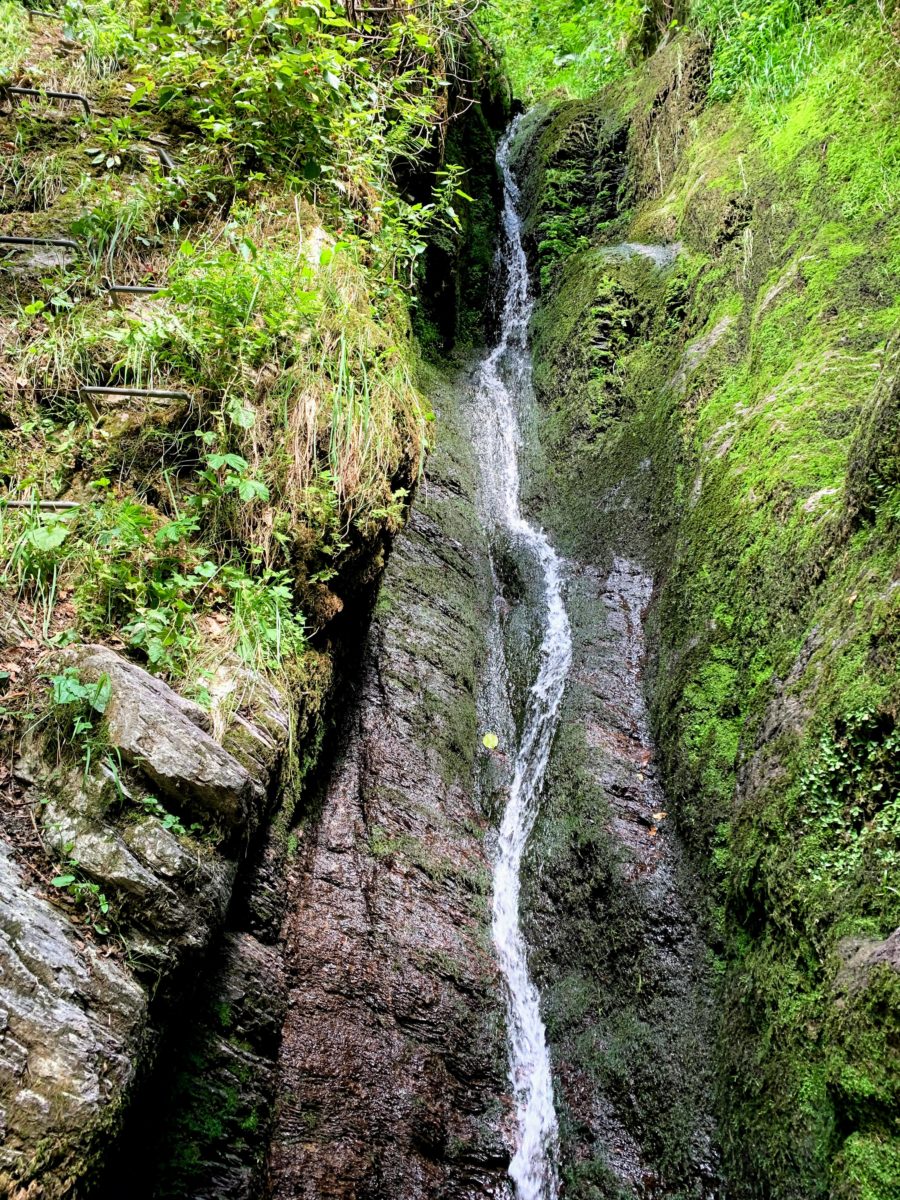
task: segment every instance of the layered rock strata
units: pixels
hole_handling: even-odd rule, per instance
[[[347,717],[342,749],[317,825],[304,830],[289,882],[289,904],[282,934],[290,999],[279,1064],[278,1116],[269,1165],[272,1200],[337,1197],[347,1200],[450,1200],[507,1195],[508,1148],[503,1134],[506,1055],[502,995],[490,948],[489,920],[490,862],[473,780],[473,764],[479,745],[475,699],[492,596],[485,542],[473,509],[474,479],[470,452],[458,430],[451,397],[444,397],[441,445],[432,457],[409,527],[399,538],[386,572],[366,652],[358,701]]]
[[[15,836],[20,824],[8,819],[0,846],[0,1102],[3,1142],[0,1152],[0,1193],[34,1200],[89,1194],[118,1132],[136,1084],[151,1068],[168,1011],[194,988],[210,943],[223,924],[242,858],[263,815],[288,737],[289,723],[281,698],[260,680],[243,679],[241,700],[220,741],[212,736],[212,715],[106,647],[69,648],[49,669],[108,689],[102,745],[89,763],[73,761],[66,744],[61,756],[47,722],[37,728],[16,768],[17,815],[31,811],[36,840],[31,846]]]

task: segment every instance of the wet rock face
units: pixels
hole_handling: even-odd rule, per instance
[[[607,567],[574,563],[568,596],[576,650],[564,718],[566,730],[556,743],[548,775],[548,792],[531,848],[524,900],[534,969],[541,986],[557,1077],[566,1196],[571,1198],[628,1195],[658,1198],[670,1196],[708,1198],[717,1196],[715,1130],[711,1115],[711,988],[690,885],[658,777],[643,690],[645,617],[652,593],[652,580],[637,562],[616,555]]]
[[[240,861],[287,741],[287,719],[267,687],[259,682],[252,705],[222,733],[229,750],[212,736],[213,717],[105,646],[67,649],[61,665],[75,668],[82,683],[109,680],[106,733],[120,766],[114,771],[97,755],[87,776],[83,762],[58,762],[55,740],[31,742],[16,770],[24,785],[18,806],[31,809],[45,855],[0,839],[0,1127],[0,1194],[38,1200],[91,1193],[122,1123],[135,1085],[152,1066],[169,1012],[194,988],[208,947],[225,919]],[[215,820],[216,841],[185,834],[185,826],[196,817]],[[46,881],[64,871],[76,888],[49,888]],[[175,823],[162,821],[156,795],[162,795]]]
[[[290,1001],[279,1065],[278,1113],[270,1160],[270,1194],[274,1199],[431,1200],[508,1195],[506,1177],[509,1152],[502,1133],[507,1066],[501,989],[490,951],[488,900],[491,873],[473,788],[472,764],[478,742],[474,697],[492,596],[486,552],[472,507],[473,471],[445,410],[442,449],[433,456],[410,526],[399,539],[385,576],[366,656],[359,702],[348,718],[343,751],[326,794],[320,822],[303,836],[289,884],[288,913],[283,930]]]
[[[560,1128],[562,1193],[567,1200],[712,1199],[720,1194],[716,1129],[713,1117],[715,1019],[702,912],[660,781],[645,695],[646,619],[652,596],[655,535],[649,503],[654,468],[646,440],[618,436],[632,400],[619,388],[613,362],[646,334],[642,305],[651,306],[677,256],[677,246],[614,241],[562,263],[544,235],[550,217],[567,210],[547,178],[548,163],[581,195],[598,165],[609,207],[601,216],[587,193],[578,205],[586,239],[616,212],[623,196],[641,188],[632,145],[639,137],[605,101],[557,107],[525,127],[518,159],[532,268],[543,284],[533,321],[536,399],[523,488],[530,504],[568,559],[566,603],[573,629],[573,664],[523,881],[523,921],[553,1057]],[[697,366],[705,347],[697,347],[683,374]],[[515,620],[506,620],[506,637],[516,638]]]
[[[141,1181],[134,1181],[134,1161],[126,1154],[102,1194],[103,1200],[115,1200],[124,1193],[137,1200],[254,1200],[259,1197],[275,1093],[275,1067],[287,996],[280,948],[264,944],[247,931],[228,931],[210,955],[217,967],[194,1006],[180,1042],[168,1056],[166,1071],[153,1095],[145,1096],[133,1119],[133,1144],[142,1161]]]

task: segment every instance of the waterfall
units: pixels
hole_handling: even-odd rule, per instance
[[[509,165],[510,147],[520,118],[515,119],[497,151],[504,187],[502,265],[507,286],[498,343],[483,361],[477,373],[474,400],[483,510],[490,535],[504,537],[539,566],[541,580],[542,637],[537,675],[529,691],[520,735],[514,750],[512,777],[498,839],[494,870],[492,930],[498,960],[507,985],[510,1076],[516,1107],[519,1140],[510,1168],[518,1200],[555,1200],[558,1190],[556,1155],[558,1136],[549,1056],[538,991],[530,976],[519,914],[522,858],[533,827],[571,660],[571,631],[564,603],[561,562],[544,532],[524,518],[520,506],[519,449],[521,444],[519,411],[531,388],[531,364],[527,330],[532,309],[527,266],[517,208],[519,193]],[[489,666],[495,693],[497,680],[507,678],[500,639],[495,638],[494,664]]]

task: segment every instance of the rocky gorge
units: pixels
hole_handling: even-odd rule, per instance
[[[118,639],[48,638],[39,665],[55,699],[24,722],[10,745],[0,845],[0,1193],[14,1200],[314,1200],[892,1200],[900,1186],[897,900],[897,610],[898,258],[890,74],[875,49],[894,35],[872,17],[868,36],[822,43],[821,60],[765,131],[717,90],[717,49],[707,36],[664,21],[627,72],[585,100],[552,95],[512,120],[506,87],[483,79],[480,111],[450,129],[478,193],[452,235],[432,231],[424,256],[416,384],[429,409],[428,455],[418,477],[409,449],[391,466],[393,507],[297,574],[313,622],[301,671],[252,670],[237,652],[217,653],[196,700]],[[866,108],[859,104],[852,65],[882,83]],[[873,183],[860,149],[878,144],[884,173]],[[13,662],[23,643],[12,622],[0,631]]]
[[[213,956],[201,1029],[173,1032],[123,1124],[122,1149],[104,1168],[98,1195],[239,1196],[464,1196],[506,1196],[515,1134],[507,1080],[504,988],[491,950],[488,918],[497,823],[511,782],[507,752],[521,730],[539,652],[542,605],[533,566],[507,534],[490,553],[486,521],[495,495],[483,478],[494,460],[474,452],[494,409],[482,401],[477,367],[430,376],[441,432],[408,526],[395,542],[360,649],[347,668],[356,698],[333,734],[333,766],[320,774],[310,794],[249,870],[230,870],[215,919],[197,940]],[[569,1191],[604,1179],[645,1192],[685,1185],[696,1195],[716,1195],[716,1144],[709,1103],[710,990],[697,915],[683,898],[685,867],[666,815],[643,694],[646,618],[653,582],[635,559],[644,543],[626,538],[590,558],[562,563],[566,605],[573,615],[573,667],[525,873],[524,915],[556,1062],[563,1186]],[[191,769],[162,741],[144,758],[134,720],[118,720],[125,684],[136,669],[100,650],[76,657],[80,679],[110,678],[110,736],[137,739],[132,759],[151,781],[181,802],[196,775],[208,793],[252,838],[265,787],[228,777],[228,760]],[[613,1039],[634,1021],[655,1043],[643,1089],[623,1106],[614,1084],[598,1088],[596,1062],[607,1035],[584,1012],[615,997],[608,1018]],[[520,362],[509,368],[524,433],[525,494],[541,486],[538,415]],[[266,732],[229,713],[224,744],[283,733],[269,745],[271,763],[283,752],[288,726],[274,697]],[[64,826],[58,836],[106,890],[124,886],[103,861],[95,863]],[[618,488],[601,506],[628,519],[638,489]],[[108,1098],[97,1093],[86,1126],[105,1140]],[[503,731],[498,751],[485,751],[480,735],[489,725]],[[136,1036],[153,1037],[140,987]],[[659,1172],[660,1144],[675,1166],[667,1179]],[[501,259],[501,287],[516,287],[508,268]],[[139,1183],[132,1180],[135,1153],[144,1160]],[[140,1052],[126,1045],[119,1053],[132,1064]],[[151,731],[171,723],[150,714]],[[172,1066],[186,1054],[188,1076]],[[499,637],[502,664],[490,650]]]

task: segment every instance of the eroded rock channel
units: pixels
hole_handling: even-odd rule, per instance
[[[399,539],[385,574],[366,651],[358,702],[349,715],[336,768],[326,790],[321,820],[303,842],[290,874],[288,909],[283,930],[291,1002],[279,1058],[279,1107],[270,1162],[270,1184],[273,1197],[478,1197],[502,1195],[509,1152],[504,1136],[505,1051],[502,997],[489,939],[490,858],[485,842],[488,827],[477,800],[473,768],[478,743],[474,693],[483,658],[492,589],[485,541],[474,510],[474,464],[449,391],[439,406],[442,436],[408,528]]]
[[[711,989],[693,886],[665,807],[643,694],[647,615],[653,584],[634,516],[642,501],[639,477],[598,500],[606,512],[620,510],[619,532],[590,556],[555,560],[560,594],[571,614],[571,668],[556,736],[533,797],[534,837],[526,843],[521,914],[549,1046],[549,1112],[537,1114],[536,1051],[519,1026],[510,1075],[506,1034],[508,989],[491,951],[488,908],[500,826],[519,766],[513,749],[534,734],[531,696],[547,659],[544,562],[488,509],[501,503],[502,479],[518,493],[518,472],[506,479],[500,449],[478,456],[474,448],[497,418],[514,443],[523,429],[523,529],[538,531],[542,513],[541,422],[521,360],[498,368],[515,411],[504,415],[481,367],[435,386],[442,434],[411,521],[388,565],[367,644],[358,699],[347,720],[319,822],[306,835],[292,865],[283,934],[290,1000],[278,1066],[278,1108],[269,1163],[269,1186],[274,1197],[533,1197],[607,1195],[715,1197],[719,1189],[710,1071]],[[507,245],[499,270],[506,289],[523,286],[512,259],[523,251]],[[508,316],[526,331],[530,310],[525,292]],[[483,731],[498,732],[497,752],[481,747]],[[499,491],[483,478],[496,469],[502,477]]]

